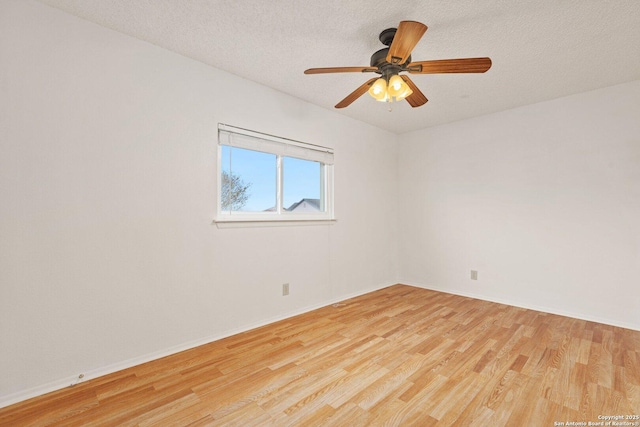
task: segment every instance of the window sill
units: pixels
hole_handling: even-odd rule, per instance
[[[240,218],[228,219],[227,218],[215,220],[211,223],[214,224],[219,228],[239,228],[262,227],[302,226],[332,225],[338,220],[334,219],[310,219],[300,218],[290,219],[286,218],[282,219],[256,219]]]

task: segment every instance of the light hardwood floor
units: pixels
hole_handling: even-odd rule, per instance
[[[420,426],[554,426],[554,422],[598,422],[598,415],[640,415],[640,331],[636,331],[402,285],[396,285],[193,349],[1,409],[0,425],[110,426],[141,425],[183,426],[190,425],[373,426],[377,425]]]

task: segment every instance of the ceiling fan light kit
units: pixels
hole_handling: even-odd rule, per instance
[[[368,92],[376,101],[386,102],[399,101],[414,93],[398,74],[396,74],[391,76],[388,80],[383,77],[377,79],[370,87]]]
[[[379,50],[372,55],[369,67],[345,67],[313,68],[305,70],[305,74],[339,73],[344,72],[372,72],[380,74],[379,78],[370,79],[337,104],[334,108],[345,108],[367,91],[376,101],[387,102],[400,101],[404,99],[414,108],[425,104],[428,100],[407,75],[399,73],[406,72],[412,74],[469,73],[485,73],[492,65],[491,59],[487,57],[438,60],[411,62],[411,53],[427,29],[427,25],[414,21],[401,21],[397,29],[393,28],[386,29],[380,33],[379,38],[382,43],[388,47]]]

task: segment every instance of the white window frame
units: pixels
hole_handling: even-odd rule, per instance
[[[214,222],[218,224],[237,224],[282,225],[300,223],[307,225],[316,223],[320,224],[335,221],[334,212],[333,167],[333,149],[249,130],[225,124],[218,123],[217,172],[216,180],[217,184],[217,213]],[[235,212],[222,211],[221,202],[222,145],[257,151],[276,155],[276,210],[271,212]],[[321,185],[321,203],[325,208],[324,212],[289,212],[284,210],[283,201],[283,174],[282,157],[288,157],[311,161],[316,161],[320,163],[322,172]]]

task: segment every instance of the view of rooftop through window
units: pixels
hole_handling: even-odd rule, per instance
[[[277,156],[273,154],[222,145],[221,149],[222,183],[222,211],[259,212],[276,211],[277,173]],[[325,210],[321,203],[322,181],[322,164],[318,162],[282,156],[283,201],[282,206],[285,211],[298,212],[321,212]]]

